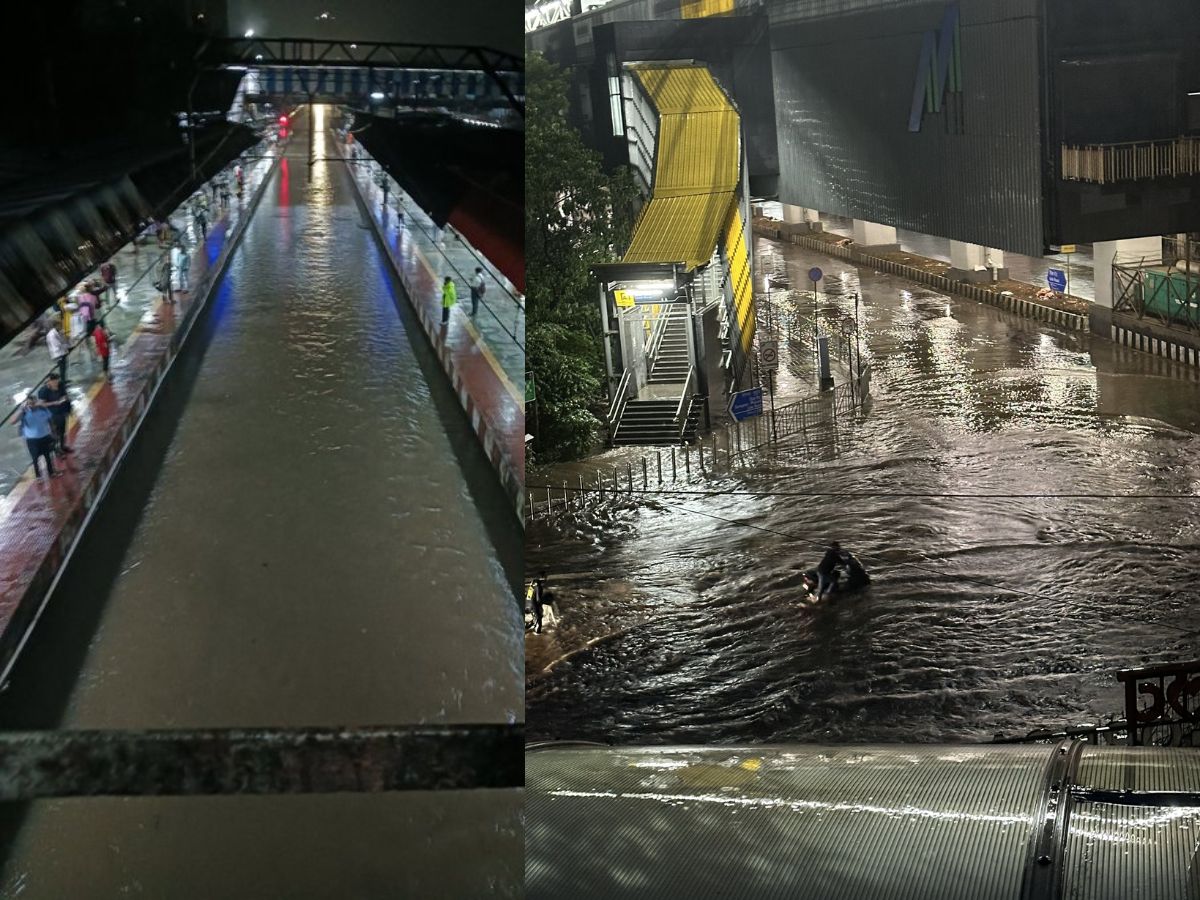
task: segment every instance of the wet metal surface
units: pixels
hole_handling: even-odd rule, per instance
[[[1200,786],[1200,766],[1191,750],[1030,745],[1020,747],[911,745],[742,745],[713,747],[610,748],[550,746],[527,753],[529,823],[527,889],[528,898],[641,896],[667,899],[681,897],[910,900],[1055,897],[1184,899],[1195,897],[1195,830],[1200,824],[1195,790]],[[1103,791],[1070,791],[1076,785],[1136,787],[1119,806],[1095,798]],[[1141,791],[1145,783],[1167,781],[1185,789],[1173,796]]]
[[[339,164],[305,165],[307,134],[299,133],[274,178],[206,319],[207,347],[189,358],[195,383],[174,388],[181,411],[155,410],[114,496],[105,504],[16,669],[0,717],[8,728],[202,728],[336,725],[347,722],[415,724],[506,723],[521,717],[520,644],[511,584],[520,559],[496,546],[490,518],[512,519],[502,499],[481,512],[471,485],[490,477],[466,422],[430,360],[410,317],[399,316],[395,287]],[[115,896],[124,892],[176,897],[294,897],[512,894],[519,889],[521,852],[518,791],[472,791],[361,797],[45,801],[2,823],[11,839],[3,888],[22,897]],[[149,453],[155,440],[165,445],[165,460]]]
[[[406,790],[458,790],[523,786],[522,735],[519,725],[354,728],[159,730],[0,732],[0,800],[9,801],[51,797],[341,793],[373,793]]]
[[[609,511],[563,530],[534,522],[527,537],[527,571],[547,568],[562,617],[557,634],[529,637],[528,644],[588,648],[531,675],[526,694],[530,738],[577,738],[619,743],[736,741],[926,741],[976,739],[1098,719],[1123,709],[1118,669],[1194,657],[1200,618],[1195,575],[1200,548],[1200,385],[1193,370],[957,299],[796,247],[757,239],[758,275],[796,276],[815,264],[826,269],[824,305],[853,312],[852,291],[862,291],[864,359],[874,364],[874,404],[854,429],[837,443],[786,449],[748,475],[709,481],[700,489],[771,492],[774,496],[667,497],[634,513]],[[801,576],[832,538],[861,557],[874,580],[865,594],[815,606],[802,602]],[[810,492],[846,492],[838,499],[803,496]]]

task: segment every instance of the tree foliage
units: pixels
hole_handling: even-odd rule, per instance
[[[526,61],[526,256],[528,321],[527,364],[537,385],[537,453],[544,460],[572,459],[585,453],[593,446],[598,421],[591,409],[604,400],[604,370],[601,320],[596,286],[589,273],[591,265],[613,260],[628,242],[636,196],[632,178],[626,166],[611,175],[604,172],[599,155],[585,146],[579,133],[568,123],[568,75],[538,54],[531,54]]]

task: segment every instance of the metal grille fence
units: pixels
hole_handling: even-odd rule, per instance
[[[1063,145],[1061,149],[1061,166],[1063,179],[1107,184],[1115,182],[1156,178],[1200,175],[1200,138],[1180,137],[1175,140],[1078,147]]]
[[[552,485],[533,477],[528,492],[528,516],[530,520],[589,507],[615,497],[649,493],[713,476],[749,469],[757,463],[760,449],[777,446],[787,438],[790,446],[809,456],[816,447],[838,441],[852,426],[868,390],[869,366],[859,384],[847,382],[829,391],[777,408],[774,413],[719,427],[690,445],[648,449],[641,455],[617,465],[598,466],[585,473],[577,473],[574,480]]]

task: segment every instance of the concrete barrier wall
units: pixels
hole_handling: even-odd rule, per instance
[[[985,286],[963,282],[890,260],[875,257],[854,248],[832,244],[799,231],[772,226],[765,226],[755,223],[754,233],[777,240],[788,241],[825,254],[930,286],[945,293],[968,298],[1028,318],[1046,322],[1074,331],[1088,331],[1088,316],[1061,310],[991,289]]]
[[[1196,347],[1181,342],[1171,341],[1129,328],[1116,325],[1111,325],[1111,336],[1113,342],[1121,346],[1163,357],[1181,363],[1193,366],[1200,366],[1200,351]]]

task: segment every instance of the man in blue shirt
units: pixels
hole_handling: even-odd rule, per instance
[[[61,455],[73,452],[66,442],[67,428],[71,405],[70,398],[58,374],[55,370],[48,376],[46,384],[38,390],[37,395],[40,405],[49,411],[51,415],[52,434],[56,448]]]
[[[50,477],[57,477],[63,473],[54,469],[52,461],[53,440],[52,431],[52,417],[50,411],[39,403],[35,395],[30,393],[27,397],[16,423],[21,435],[25,440],[31,456],[36,476],[40,478],[39,458],[44,456],[47,472]]]

